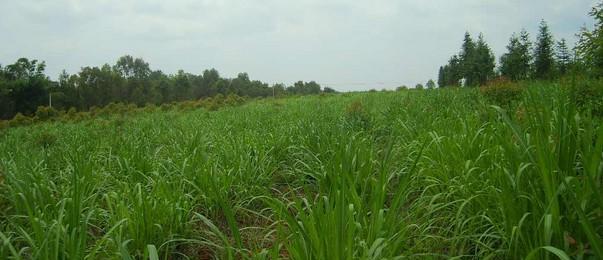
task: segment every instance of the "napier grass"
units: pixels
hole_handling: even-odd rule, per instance
[[[474,89],[430,90],[327,95],[253,101],[239,107],[228,107],[215,111],[199,109],[184,112],[172,110],[112,116],[73,122],[50,122],[6,129],[0,132],[0,259],[393,259],[397,258],[562,259],[603,259],[603,206],[602,171],[603,129],[598,118],[585,109],[577,109],[569,87],[535,84],[524,87],[520,96],[500,107]]]

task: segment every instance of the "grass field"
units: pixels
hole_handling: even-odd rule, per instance
[[[600,119],[577,111],[566,88],[554,85],[534,84],[525,88],[520,99],[501,108],[493,106],[475,89],[455,89],[344,94],[259,100],[210,112],[206,110],[147,112],[125,117],[117,115],[70,123],[50,122],[0,131],[0,259],[208,259],[274,259],[278,258],[309,259],[477,258],[482,259],[603,259],[603,163],[603,130]]]

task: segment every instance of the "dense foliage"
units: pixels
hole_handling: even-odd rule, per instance
[[[115,65],[111,66],[107,64],[100,67],[83,67],[79,73],[71,75],[63,72],[56,82],[51,81],[44,73],[45,64],[36,60],[20,59],[15,63],[4,67],[0,67],[0,119],[10,119],[18,113],[26,115],[33,115],[38,106],[47,106],[51,105],[58,110],[66,110],[74,108],[80,111],[86,111],[94,107],[101,107],[117,102],[134,104],[138,106],[149,104],[159,105],[166,103],[189,100],[195,100],[220,95],[233,95],[252,97],[263,97],[301,94],[305,95],[322,93],[320,85],[313,81],[309,82],[300,81],[289,87],[279,84],[272,86],[262,82],[250,79],[246,73],[240,73],[235,79],[228,79],[221,77],[215,69],[206,70],[197,75],[180,71],[174,75],[167,75],[157,70],[151,70],[148,63],[141,59],[127,55],[119,58]],[[325,92],[336,92],[332,89],[325,89]]]
[[[494,55],[481,33],[476,43],[468,32],[465,35],[460,53],[451,57],[448,64],[440,68],[438,78],[438,84],[440,87],[465,85],[466,86],[476,86],[481,85],[494,78],[495,59]]]
[[[481,34],[476,44],[468,33],[466,33],[460,53],[452,56],[447,64],[439,68],[438,77],[438,87],[459,86],[486,86],[489,81],[499,77],[513,81],[538,80],[554,80],[572,75],[585,76],[599,78],[603,73],[603,53],[602,49],[603,43],[603,35],[602,31],[603,21],[603,3],[592,9],[591,15],[596,19],[595,28],[591,31],[585,28],[579,33],[580,38],[575,48],[575,52],[571,51],[566,40],[562,39],[556,42],[547,23],[543,19],[539,26],[539,31],[535,43],[530,40],[530,35],[523,29],[519,35],[514,34],[510,37],[506,52],[499,58],[499,65],[496,69],[494,56]]]

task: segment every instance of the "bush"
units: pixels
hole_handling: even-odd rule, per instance
[[[603,81],[599,80],[600,81],[582,81],[576,84],[573,90],[573,95],[576,105],[579,110],[583,111],[590,110],[592,114],[599,117],[603,117]]]
[[[187,111],[196,109],[198,107],[197,102],[193,101],[181,101],[183,102],[179,102],[178,105],[177,104],[179,110]]]
[[[72,107],[70,108],[69,108],[66,114],[67,117],[70,118],[74,118],[77,113],[77,112],[76,108]]]
[[[118,114],[123,114],[127,112],[128,112],[129,109],[130,108],[123,103],[119,102],[115,102],[107,105],[103,108],[101,114],[105,115]]]
[[[479,89],[480,92],[488,101],[500,106],[508,107],[513,102],[520,99],[522,95],[523,89],[516,83],[510,81],[504,78],[500,78],[493,81],[491,81],[487,84]]]
[[[345,113],[346,121],[352,125],[353,127],[357,127],[361,129],[368,129],[370,126],[370,120],[371,122],[370,116],[366,110],[365,110],[363,105],[361,101],[357,100],[350,103],[346,109]]]
[[[158,107],[153,103],[146,103],[143,109],[143,111],[148,112],[153,112],[157,111]]]
[[[244,98],[241,97],[235,94],[229,94],[224,101],[225,104],[227,105],[234,106],[239,105],[245,102]]]
[[[160,108],[163,111],[167,111],[172,109],[172,105],[173,104],[165,103],[161,105]]]
[[[13,119],[9,121],[9,126],[13,127],[18,126],[23,126],[31,124],[33,122],[32,118],[22,115],[24,114],[18,113],[13,117]]]
[[[36,137],[35,142],[36,145],[39,146],[46,148],[50,147],[52,145],[57,141],[57,137],[56,136],[52,134],[47,132],[44,132],[42,133]]]
[[[5,129],[9,127],[9,122],[5,120],[0,120],[0,130],[1,130]]]
[[[46,121],[48,120],[59,116],[59,111],[51,107],[39,106],[36,111],[35,114],[36,119],[42,121]]]

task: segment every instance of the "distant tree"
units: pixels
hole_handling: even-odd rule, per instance
[[[32,115],[40,104],[48,104],[48,90],[51,84],[44,72],[46,66],[44,62],[38,62],[38,60],[30,60],[26,58],[20,58],[13,64],[8,65],[0,70],[0,119],[10,119],[17,113],[27,114]]]
[[[294,94],[301,94],[305,95],[312,94],[317,94],[321,92],[321,88],[320,85],[313,81],[309,82],[298,81],[291,87],[287,88],[287,92]]]
[[[323,91],[325,93],[336,93],[337,91],[329,87],[325,87]]]
[[[503,54],[500,59],[500,72],[502,76],[515,81],[527,79],[530,74],[530,64],[532,60],[531,53],[531,43],[529,39],[529,34],[523,29],[518,38],[515,34],[511,37],[507,46],[507,53]]]
[[[305,95],[322,93],[321,86],[315,81],[306,82],[300,81],[287,88],[282,84],[278,84],[271,87],[267,84],[257,80],[251,80],[247,73],[241,73],[232,79],[222,78],[216,69],[205,70],[200,76],[180,70],[174,75],[167,75],[158,70],[151,70],[149,64],[140,58],[134,58],[128,54],[119,58],[113,66],[106,64],[99,67],[84,67],[77,73],[70,75],[63,71],[59,76],[57,82],[52,82],[44,73],[45,63],[23,58],[8,66],[0,66],[0,119],[9,119],[18,113],[29,115],[33,114],[39,106],[49,105],[49,97],[52,96],[52,106],[64,110],[72,108],[82,111],[88,110],[92,107],[101,107],[113,102],[123,102],[141,106],[147,104],[158,104],[177,101],[192,100],[220,95],[238,94],[242,96],[257,97],[280,96],[288,93]],[[325,88],[323,92],[335,92],[330,88]]]
[[[148,63],[141,58],[134,58],[130,55],[126,55],[119,58],[115,66],[114,65],[114,70],[124,77],[130,79],[134,78],[139,79],[143,79],[149,76],[151,72],[150,68]]]
[[[427,81],[426,86],[428,89],[432,89],[436,87],[435,84],[435,82],[431,79]]]
[[[598,3],[589,13],[590,16],[594,18],[595,22],[592,30],[583,27],[578,35],[579,39],[576,48],[577,56],[586,69],[595,77],[599,77],[603,76],[603,3]]]
[[[546,22],[542,19],[539,29],[539,33],[534,51],[534,75],[536,79],[550,79],[554,77],[555,62],[553,49],[554,45],[554,40],[549,28]]]
[[[192,85],[190,79],[192,75],[183,71],[184,70],[178,70],[177,74],[172,76],[171,81],[172,79],[173,89],[174,93],[172,94],[172,98],[176,101],[186,100],[188,95],[190,92]],[[222,90],[217,92],[224,94],[225,89],[221,89]]]
[[[562,39],[557,43],[556,48],[556,53],[555,53],[558,71],[561,76],[566,75],[572,62],[572,55],[570,52],[565,39]]]
[[[461,51],[459,56],[462,69],[460,78],[465,78],[468,86],[472,86],[477,85],[479,76],[478,73],[479,68],[477,67],[478,65],[476,61],[476,45],[471,36],[468,32],[466,32],[464,38]]]
[[[460,59],[458,55],[453,55],[449,60],[448,64],[443,67],[442,74],[438,77],[441,77],[444,84],[439,87],[448,86],[458,86],[460,81],[463,77],[463,66]]]
[[[480,34],[477,43],[474,56],[475,70],[475,77],[472,84],[483,85],[488,81],[494,78],[495,74],[494,70],[495,66],[495,58],[493,53],[487,43],[486,43],[482,34]]]
[[[281,96],[285,94],[285,90],[286,88],[284,84],[280,83],[278,84],[276,84],[272,86],[274,93],[275,96]],[[327,89],[326,87],[325,90]]]
[[[415,89],[419,89],[420,90],[424,89],[424,86],[420,83],[416,85],[415,88]]]
[[[407,86],[403,85],[398,87],[397,86],[396,90],[399,91],[407,90],[409,88]]]
[[[439,67],[438,76],[438,82],[437,82],[439,87],[445,87],[446,85],[446,74],[445,70],[443,66],[441,66]]]

